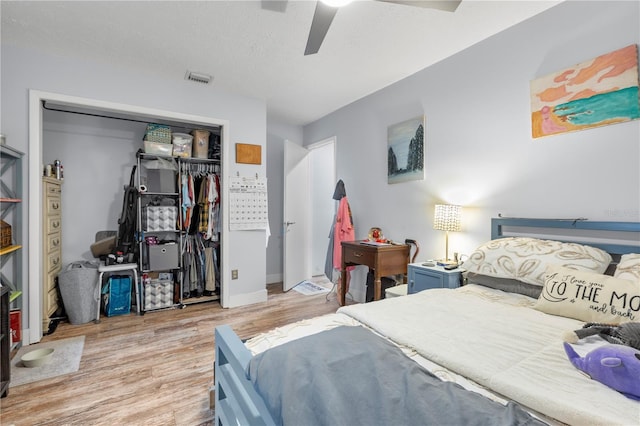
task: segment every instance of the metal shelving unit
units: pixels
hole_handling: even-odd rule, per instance
[[[10,379],[10,355],[11,351],[21,346],[21,341],[12,342],[9,319],[11,310],[22,310],[22,287],[23,283],[22,270],[22,245],[20,244],[22,236],[22,216],[23,212],[22,203],[23,173],[22,158],[25,154],[6,145],[0,145],[0,190],[0,218],[11,224],[11,230],[12,240],[8,246],[0,248],[0,388],[0,395],[4,397],[8,394],[8,390]]]
[[[143,278],[140,283],[142,304],[141,312],[171,308],[182,308],[190,304],[220,300],[219,294],[184,297],[185,275],[184,254],[187,237],[187,231],[179,229],[178,225],[183,223],[182,197],[179,184],[186,169],[199,169],[220,172],[220,161],[216,159],[203,159],[187,157],[175,157],[139,152],[137,155],[136,184],[138,188],[137,225],[138,234],[137,239],[139,246],[139,268],[142,276],[157,272],[171,273],[173,275],[174,289],[173,303],[162,303],[157,307],[150,309],[145,309],[145,291],[150,283]],[[154,203],[154,199],[156,204],[173,205],[177,210],[176,214],[177,222],[172,229],[150,230],[145,224],[145,219],[148,220],[144,210]],[[153,246],[147,245],[147,239],[155,237],[160,242],[174,241],[177,245],[178,260],[176,265],[171,264],[168,268],[156,268],[152,265],[149,250]],[[170,191],[165,189],[169,180],[167,173],[156,177],[161,180],[160,191],[156,191],[156,185],[149,186],[148,170],[144,165],[151,161],[170,162],[175,166],[171,179]],[[155,281],[154,285],[167,285]],[[158,170],[170,170],[167,168]],[[169,203],[169,199],[175,202]],[[179,293],[176,297],[175,292]]]
[[[0,171],[0,189],[0,219],[8,221],[12,227],[12,244],[0,249],[0,283],[10,288],[10,310],[22,310],[22,296],[23,275],[22,271],[23,257],[21,240],[22,236],[22,223],[23,207],[22,203],[23,173],[23,153],[6,145],[0,145],[1,162]],[[22,342],[14,342],[11,349],[19,347]]]

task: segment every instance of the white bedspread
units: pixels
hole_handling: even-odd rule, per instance
[[[563,332],[580,328],[582,323],[575,320],[546,314],[531,308],[533,299],[522,296],[505,293],[474,285],[469,285],[458,289],[435,289],[404,297],[386,299],[375,303],[353,305],[341,308],[338,313],[350,316],[400,345],[412,348],[424,357],[472,380],[506,397],[562,422],[575,425],[598,424],[640,425],[640,404],[585,376],[572,366],[565,355],[562,343]]]

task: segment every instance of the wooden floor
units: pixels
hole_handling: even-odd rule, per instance
[[[72,325],[62,322],[53,334],[43,338],[42,342],[84,335],[85,345],[78,372],[30,384],[10,388],[8,397],[0,400],[0,425],[124,425],[202,425],[213,424],[213,413],[209,407],[209,390],[213,385],[214,343],[214,327],[228,323],[241,338],[248,338],[266,330],[303,319],[336,311],[338,306],[334,293],[327,302],[325,295],[305,296],[293,291],[282,293],[280,284],[267,285],[269,296],[267,302],[223,310],[217,302],[190,305],[183,309],[149,312],[142,316],[134,314],[102,319],[99,324]]]

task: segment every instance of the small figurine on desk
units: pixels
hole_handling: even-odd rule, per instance
[[[368,236],[368,240],[373,242],[384,243],[388,241],[385,239],[383,234],[381,228],[377,227],[371,227],[369,231]]]

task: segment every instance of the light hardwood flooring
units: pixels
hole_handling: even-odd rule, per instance
[[[61,323],[53,334],[43,337],[42,342],[84,335],[85,343],[79,371],[64,376],[10,388],[8,397],[0,399],[0,425],[204,425],[213,424],[213,412],[209,407],[209,390],[213,385],[214,343],[214,327],[228,323],[242,339],[249,338],[261,332],[303,319],[334,312],[339,308],[334,292],[326,302],[325,295],[304,296],[293,290],[283,294],[280,283],[267,286],[269,296],[267,302],[223,310],[217,302],[194,304],[182,309],[149,312],[141,316],[134,314],[101,319],[99,324],[90,323],[81,325]]]

